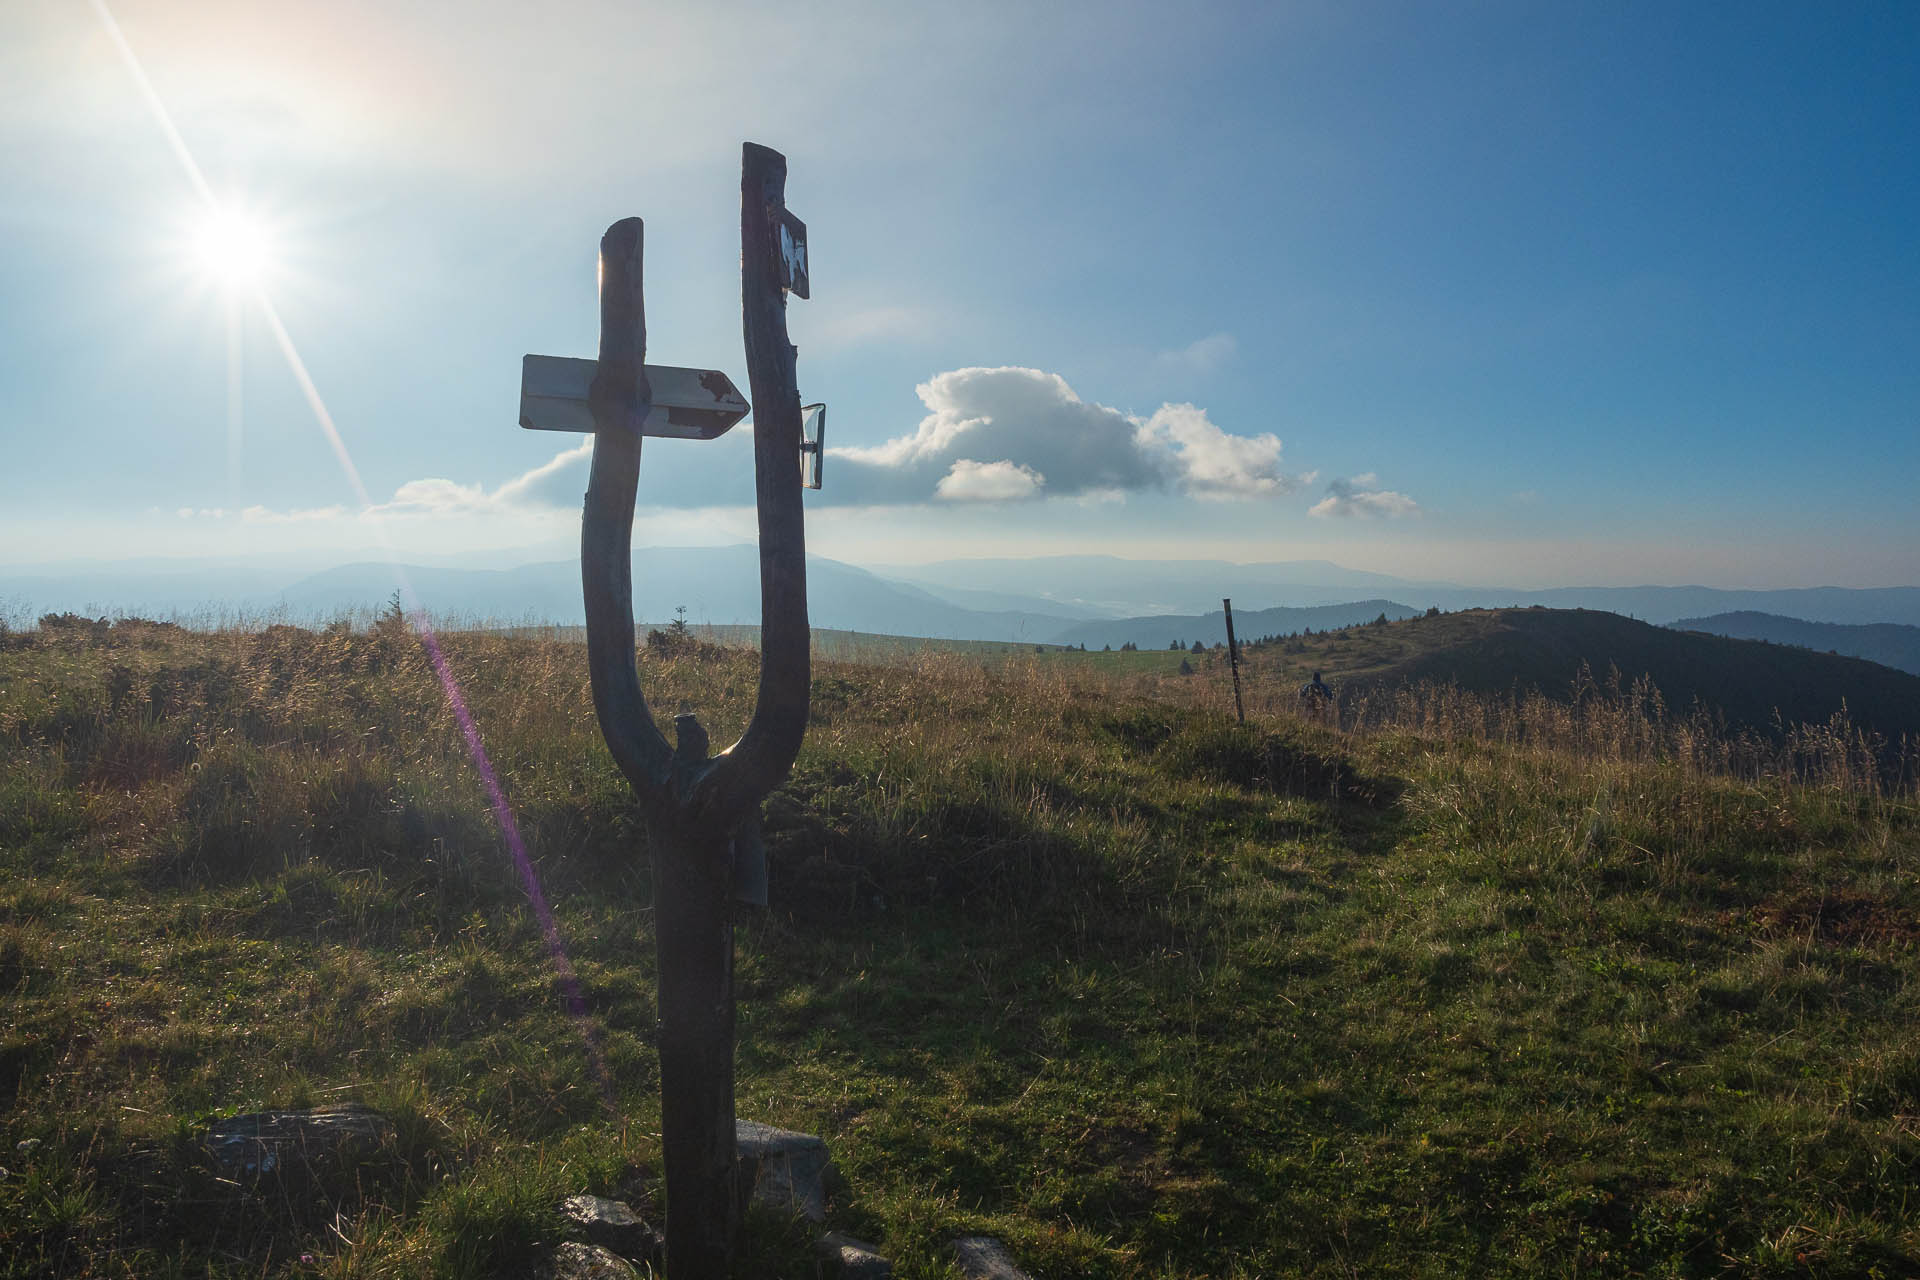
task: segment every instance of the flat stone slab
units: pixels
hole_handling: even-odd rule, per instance
[[[392,1122],[379,1112],[357,1104],[342,1104],[301,1111],[274,1111],[239,1115],[210,1124],[201,1142],[226,1177],[253,1181],[270,1175],[303,1172],[360,1158],[394,1142],[396,1134]]]
[[[1015,1265],[1012,1258],[1000,1241],[993,1237],[975,1236],[959,1238],[954,1241],[954,1247],[962,1272],[971,1280],[1031,1280],[1028,1274]]]
[[[657,1260],[664,1254],[664,1239],[656,1229],[641,1218],[625,1202],[586,1194],[566,1197],[561,1206],[562,1213],[586,1238],[587,1242],[603,1247],[630,1259]]]
[[[752,1203],[819,1223],[826,1219],[824,1178],[829,1161],[826,1145],[820,1137],[793,1132],[750,1121],[736,1120],[736,1156],[743,1184],[748,1187]]]
[[[828,1232],[815,1242],[816,1254],[829,1269],[829,1280],[889,1280],[893,1273],[893,1263],[878,1252],[876,1247],[842,1232]]]
[[[555,1252],[550,1273],[552,1280],[640,1280],[640,1272],[619,1256],[600,1246],[576,1242],[568,1242],[558,1246]]]

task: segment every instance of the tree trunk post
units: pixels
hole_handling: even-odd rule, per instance
[[[710,831],[677,829],[671,822],[652,822],[649,829],[653,852],[663,1159],[667,1190],[667,1274],[692,1280],[724,1280],[730,1270],[739,1210],[737,1181],[734,1176],[735,1144],[733,946],[729,840]]]
[[[601,337],[598,363],[588,396],[596,437],[583,516],[581,557],[590,671],[596,715],[610,752],[642,804],[652,855],[657,964],[663,1159],[667,1189],[667,1268],[672,1280],[725,1280],[730,1270],[739,1213],[735,1160],[733,929],[737,845],[751,841],[764,796],[787,776],[805,731],[811,691],[803,513],[799,469],[800,424],[794,349],[788,341],[773,226],[784,216],[785,157],[748,143],[743,160],[743,317],[755,414],[755,459],[762,587],[761,677],[755,710],[743,738],[717,756],[709,756],[706,732],[692,714],[676,717],[677,746],[669,747],[647,708],[638,678],[631,586],[631,535],[642,435],[653,395],[644,370],[643,223],[634,217],[612,225],[601,242]]]

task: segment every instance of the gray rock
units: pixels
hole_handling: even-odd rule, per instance
[[[253,1182],[266,1176],[313,1172],[359,1159],[393,1143],[396,1135],[392,1122],[380,1113],[358,1104],[343,1104],[302,1111],[277,1111],[237,1115],[208,1126],[202,1144],[226,1177]]]
[[[841,1232],[829,1232],[815,1241],[816,1254],[827,1267],[829,1280],[889,1280],[893,1273],[892,1262],[880,1254],[874,1246]]]
[[[754,1203],[817,1223],[825,1221],[825,1179],[829,1156],[824,1141],[817,1136],[801,1134],[750,1121],[738,1120],[736,1124],[736,1149],[740,1176]]]
[[[552,1280],[640,1280],[640,1272],[622,1258],[600,1246],[576,1242],[567,1242],[556,1248],[551,1271]]]
[[[962,1272],[971,1280],[1031,1280],[1027,1273],[1017,1267],[1003,1245],[996,1238],[981,1236],[956,1238],[954,1247]]]
[[[664,1253],[664,1239],[657,1230],[634,1213],[625,1202],[584,1194],[567,1197],[561,1204],[563,1215],[580,1230],[588,1242],[606,1248],[627,1258],[658,1261]]]

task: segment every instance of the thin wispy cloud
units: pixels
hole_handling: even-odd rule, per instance
[[[1212,373],[1227,364],[1238,354],[1238,342],[1231,333],[1219,332],[1196,340],[1182,348],[1160,352],[1155,361],[1163,366],[1195,373]]]
[[[220,521],[236,519],[249,524],[301,524],[338,519],[349,514],[346,507],[336,504],[319,507],[276,510],[256,504],[237,509],[180,507],[175,512],[176,517],[183,520]]]
[[[239,514],[242,521],[256,524],[271,523],[297,524],[338,519],[346,514],[346,508],[337,504],[313,508],[298,508],[285,511],[274,511],[262,505],[255,504],[242,509]]]
[[[1189,403],[1167,403],[1145,417],[1083,400],[1061,376],[1028,367],[962,368],[938,374],[916,388],[928,411],[914,431],[873,446],[830,448],[827,486],[819,500],[836,507],[997,504],[1057,501],[1103,505],[1142,493],[1171,493],[1208,504],[1279,499],[1318,482],[1318,471],[1288,471],[1281,440],[1273,433],[1235,434],[1213,423],[1205,409]],[[256,509],[247,518],[285,522],[329,516],[336,518],[542,520],[579,510],[593,445],[585,439],[496,486],[435,476],[405,481],[385,500],[354,514],[337,508],[277,513]],[[721,509],[751,503],[751,423],[743,423],[720,441],[692,447],[678,441],[651,441],[638,497],[643,510]],[[1403,494],[1377,490],[1371,474],[1334,481],[1313,515],[1407,515],[1418,506]]]
[[[940,315],[932,308],[886,304],[871,305],[852,304],[820,308],[818,314],[807,316],[806,339],[810,353],[830,352],[889,342],[922,342],[932,337],[944,328]]]
[[[503,513],[579,506],[585,487],[584,468],[593,451],[590,437],[573,448],[559,452],[553,458],[490,490],[479,484],[463,484],[449,479],[436,477],[411,480],[399,486],[391,500],[370,509],[376,515],[437,515]]]
[[[1419,511],[1419,504],[1406,494],[1396,491],[1380,489],[1377,474],[1369,472],[1346,478],[1336,478],[1327,485],[1327,496],[1310,508],[1310,514],[1317,517],[1362,518],[1386,518],[1412,515]]]
[[[235,511],[223,508],[180,508],[176,513],[181,519],[236,519],[249,524],[301,524],[333,521],[432,520],[460,517],[499,518],[541,517],[579,508],[586,483],[585,465],[591,456],[592,443],[589,439],[491,489],[480,483],[463,483],[439,476],[403,481],[390,499],[355,510],[338,504],[319,507],[276,510],[259,504]]]

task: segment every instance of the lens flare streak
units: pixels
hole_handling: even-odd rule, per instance
[[[615,1099],[596,1024],[588,1015],[578,976],[570,960],[557,921],[545,897],[533,861],[520,834],[507,797],[452,668],[329,409],[260,280],[245,281],[357,500],[379,539],[395,579],[407,620],[422,646],[457,723],[546,944],[560,992],[586,1045],[590,1068],[597,1079],[605,1106],[614,1111]],[[90,1],[196,193],[217,216],[220,204],[105,0]],[[230,383],[230,394],[237,398],[237,385]]]
[[[211,210],[217,207],[218,203],[202,172],[119,24],[103,0],[91,0],[92,7],[102,23],[196,192]]]

